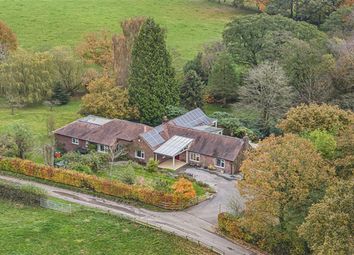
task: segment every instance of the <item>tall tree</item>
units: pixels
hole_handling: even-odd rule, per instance
[[[288,83],[285,73],[279,65],[275,63],[264,63],[251,70],[246,78],[246,85],[241,88],[240,93],[241,101],[245,104],[249,105],[259,111],[261,120],[262,130],[265,135],[270,134],[270,129],[275,119],[287,110],[292,101],[293,95],[292,90]]]
[[[328,189],[323,200],[311,207],[304,223],[300,226],[299,231],[300,235],[306,240],[314,254],[353,254],[354,250],[353,232],[354,224],[354,182],[351,180],[347,181],[339,181]]]
[[[300,134],[313,131],[318,129],[319,130],[326,131],[330,133],[335,135],[340,132],[348,128],[354,123],[354,114],[351,112],[342,110],[337,106],[328,105],[324,104],[320,105],[316,104],[311,104],[307,105],[303,104],[296,107],[292,108],[286,113],[285,117],[278,125],[285,133],[289,133]]]
[[[122,34],[118,36],[113,36],[112,40],[113,42],[113,63],[114,69],[116,76],[116,82],[117,86],[126,87],[128,86],[129,69],[131,62],[131,57],[132,49],[134,42],[140,31],[141,26],[145,22],[146,18],[142,17],[137,17],[124,20],[121,24]]]
[[[226,29],[223,34],[223,39],[235,62],[250,65],[257,65],[265,60],[269,60],[263,55],[264,51],[269,49],[269,46],[274,47],[274,44],[268,44],[267,41],[271,39],[274,33],[282,34],[286,33],[293,38],[296,38],[300,40],[315,42],[320,47],[325,47],[327,38],[326,34],[320,31],[314,26],[305,22],[297,22],[288,18],[277,15],[272,16],[265,14],[261,14],[257,15],[248,15],[239,17],[227,25]],[[288,40],[280,40],[275,46],[279,49]]]
[[[335,67],[335,60],[331,54],[327,54],[308,43],[297,39],[293,39],[286,44],[283,49],[283,54],[282,62],[285,70],[289,78],[290,84],[294,89],[296,93],[296,100],[301,103],[326,102],[329,100],[333,92],[333,86],[331,74],[332,74]]]
[[[137,110],[129,105],[129,98],[127,89],[116,86],[113,79],[107,76],[103,76],[94,80],[90,82],[87,88],[88,92],[82,99],[81,109],[81,113],[86,115],[88,114],[92,114],[110,118],[131,119],[136,119],[137,115],[138,115]]]
[[[211,71],[209,78],[208,86],[207,91],[218,101],[222,101],[224,105],[229,101],[235,101],[238,97],[238,90],[240,86],[240,80],[235,70],[232,59],[228,54],[224,53],[224,54],[220,55],[216,61]]]
[[[11,55],[5,62],[0,65],[0,89],[13,113],[14,108],[25,105],[25,104],[41,102],[51,95],[53,79],[53,68],[52,57],[46,53],[30,53],[22,51]]]
[[[333,97],[332,102],[338,105],[344,109],[350,109],[354,111],[354,56],[354,37],[353,37],[339,43],[333,45],[333,50],[336,57],[336,60],[333,77],[334,93]]]
[[[129,82],[129,91],[130,101],[132,105],[138,108],[142,122],[154,125],[159,124],[166,112],[166,107],[170,105],[177,105],[179,100],[179,89],[175,77],[175,71],[171,64],[171,57],[166,48],[165,35],[165,31],[150,18],[148,18],[141,28],[140,32],[134,43],[132,53],[132,59]]]
[[[208,83],[208,73],[206,73],[203,67],[202,63],[203,53],[198,53],[196,57],[186,63],[183,69],[184,73],[185,77],[186,76],[188,72],[192,70],[193,71],[198,75],[203,83],[206,84]]]
[[[334,36],[338,36],[339,37],[344,38],[350,35],[351,35],[354,30],[354,6],[350,6],[352,7],[343,7],[338,9],[332,13],[330,15],[326,20],[321,26],[321,29],[326,32]]]
[[[262,141],[257,149],[249,152],[241,168],[244,178],[239,184],[241,194],[247,198],[246,207],[241,223],[247,230],[255,236],[258,243],[262,247],[273,254],[305,254],[306,248],[304,241],[297,235],[297,228],[303,221],[308,209],[312,204],[317,202],[323,197],[326,187],[331,183],[331,179],[335,172],[319,154],[311,143],[305,139],[294,135],[286,135],[283,137],[276,137],[272,136]]]
[[[203,105],[203,89],[204,85],[200,78],[194,70],[189,70],[185,75],[184,81],[181,87],[180,98],[181,104],[188,109],[193,109],[197,107],[202,107]]]
[[[76,57],[74,53],[71,49],[62,47],[57,47],[52,50],[51,53],[53,57],[54,68],[56,75],[56,81],[60,83],[65,92],[71,95],[83,88],[83,82],[84,68],[83,63],[80,59]]]
[[[94,32],[87,34],[82,42],[78,45],[77,50],[78,54],[89,64],[94,64],[109,70],[113,69],[112,68],[112,62],[113,58],[112,49],[112,39],[111,35],[108,31],[104,31]]]

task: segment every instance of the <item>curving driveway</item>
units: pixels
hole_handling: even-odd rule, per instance
[[[186,211],[178,212],[157,212],[137,207],[100,198],[94,196],[31,181],[0,175],[0,179],[13,182],[19,184],[29,184],[44,189],[50,196],[65,200],[70,202],[97,209],[114,214],[133,219],[140,222],[153,226],[161,230],[169,232],[192,240],[212,248],[220,254],[231,255],[252,255],[257,253],[241,245],[230,241],[218,235],[215,230],[215,226],[219,205],[224,209],[229,195],[229,188],[235,189],[232,182],[225,182],[222,178],[215,176],[206,177],[210,183],[214,182],[219,193],[212,200],[204,202]]]
[[[215,225],[217,224],[217,215],[221,212],[226,212],[230,211],[230,201],[232,200],[244,207],[244,201],[240,194],[235,186],[235,181],[230,181],[218,176],[214,174],[211,174],[205,171],[193,168],[189,168],[184,171],[192,176],[197,180],[206,183],[215,189],[216,191],[214,198],[213,198],[186,210],[186,212],[191,214],[208,222]]]

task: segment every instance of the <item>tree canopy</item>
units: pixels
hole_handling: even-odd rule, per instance
[[[135,119],[139,116],[137,110],[129,105],[129,98],[127,89],[119,87],[117,87],[113,79],[107,76],[103,76],[94,80],[89,83],[88,88],[88,92],[82,99],[82,104],[81,113],[86,114],[92,114],[109,118],[130,119]]]
[[[303,221],[309,207],[323,196],[326,187],[331,181],[331,179],[334,175],[334,171],[319,154],[311,143],[305,139],[294,135],[286,135],[283,137],[276,137],[272,136],[262,141],[257,149],[248,152],[246,159],[241,167],[241,171],[244,175],[244,179],[239,184],[241,194],[247,198],[246,207],[245,211],[241,220],[242,225],[254,235],[259,237],[258,244],[263,248],[275,254],[304,254],[305,248],[304,243],[297,234],[297,228]]]
[[[328,189],[324,198],[319,202],[311,207],[304,223],[300,226],[299,231],[300,235],[306,240],[314,254],[353,254],[354,250],[354,243],[352,233],[354,226],[354,183],[352,180],[346,181],[340,180]]]
[[[174,68],[172,67],[170,55],[166,48],[165,35],[165,31],[149,17],[142,26],[139,34],[134,43],[132,53],[132,60],[129,81],[129,89],[130,103],[139,110],[140,120],[145,123],[153,125],[159,124],[166,112],[166,107],[172,105],[178,105],[179,97],[179,88],[175,76]]]
[[[354,119],[354,115],[352,112],[343,110],[336,106],[324,104],[319,105],[317,104],[310,104],[308,105],[302,104],[298,106],[290,109],[286,114],[285,119],[281,120],[277,127],[281,128],[285,133],[294,133],[301,134],[299,133],[309,132],[313,131],[317,129],[329,132],[334,134],[347,128],[353,123]]]
[[[7,50],[13,51],[17,49],[18,45],[17,38],[15,34],[4,22],[0,20],[0,46],[4,46],[6,51]]]
[[[313,42],[318,45],[324,47],[327,38],[326,34],[320,31],[314,26],[305,22],[298,22],[288,18],[278,15],[258,14],[260,15],[249,15],[237,17],[237,18],[227,25],[226,29],[223,34],[224,42],[236,62],[238,63],[250,65],[257,65],[267,59],[267,52],[269,49],[269,45],[267,42],[280,32],[284,35],[285,34],[292,38],[296,38],[308,42]],[[279,49],[287,40],[278,40],[276,47]],[[270,47],[274,47],[273,43]]]

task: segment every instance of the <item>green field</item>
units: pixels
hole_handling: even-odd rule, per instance
[[[120,32],[119,22],[127,18],[135,16],[149,16],[155,18],[157,22],[167,29],[167,40],[170,50],[176,50],[178,56],[177,63],[181,64],[193,57],[203,44],[219,39],[226,23],[235,16],[248,12],[204,0],[166,0],[162,1],[156,0],[0,0],[0,19],[4,20],[17,34],[20,45],[25,48],[40,49],[47,49],[54,46],[63,45],[75,46],[87,32],[96,31],[103,29],[116,33]]]
[[[172,235],[149,228],[118,217],[86,209],[81,208],[71,214],[66,214],[42,208],[34,208],[2,201],[0,199],[0,254],[22,254],[30,255],[34,254],[49,255],[65,255],[70,254],[74,255],[78,254],[89,255],[143,254],[165,255],[166,254],[213,254],[213,253],[193,243]]]

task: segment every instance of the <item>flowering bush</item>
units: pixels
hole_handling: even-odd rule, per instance
[[[5,158],[0,158],[0,170],[12,172],[43,179],[80,188],[88,189],[96,192],[131,200],[139,201],[148,204],[169,209],[169,207],[174,208],[182,208],[187,206],[187,202],[191,202],[195,195],[194,189],[188,192],[188,189],[183,193],[183,188],[185,185],[180,184],[176,186],[179,191],[173,194],[154,190],[150,188],[129,185],[116,180],[111,180],[70,170],[41,165],[40,165],[28,160]],[[180,196],[181,191],[183,195],[184,193],[188,196]]]

